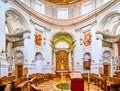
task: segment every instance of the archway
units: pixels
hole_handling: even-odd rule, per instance
[[[110,51],[104,51],[102,58],[103,60],[103,75],[106,76],[110,76],[111,69],[110,71],[111,67],[110,60],[111,62],[110,58],[111,60],[111,55]]]
[[[23,67],[24,59],[22,51],[19,50],[15,52],[14,56],[15,58],[14,57],[15,69],[15,74],[16,78],[19,78],[23,76]]]
[[[86,52],[83,56],[83,65],[84,69],[90,70],[91,66],[91,54],[87,52],[87,54]]]
[[[74,66],[70,63],[73,63],[73,57],[72,59],[73,55],[73,48],[74,44],[73,39],[71,35],[65,32],[59,32],[61,33],[57,33],[53,38],[52,45],[53,51],[54,49],[55,55],[54,60],[56,64],[55,65],[55,69],[56,67],[55,72],[59,72],[63,71],[68,72],[70,70],[71,66]]]

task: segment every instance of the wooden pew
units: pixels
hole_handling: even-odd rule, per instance
[[[36,84],[31,84],[31,91],[41,91],[41,88],[40,87],[35,85]]]

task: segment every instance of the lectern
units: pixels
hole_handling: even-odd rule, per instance
[[[84,79],[82,77],[80,72],[72,72],[71,74],[70,72],[71,84],[71,91],[84,91]]]

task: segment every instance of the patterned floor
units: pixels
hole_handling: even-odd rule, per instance
[[[61,79],[59,78],[55,78],[52,80],[50,80],[46,82],[44,82],[38,85],[40,86],[42,91],[70,91],[70,89],[68,90],[63,90],[59,88],[57,88],[57,85],[61,83]],[[89,88],[90,88],[89,91],[104,91],[102,90],[97,86],[92,83],[90,83]],[[84,91],[88,91],[88,86],[87,82],[84,82]],[[62,81],[63,83],[66,82],[70,84],[70,80],[68,79],[64,80],[66,81]]]

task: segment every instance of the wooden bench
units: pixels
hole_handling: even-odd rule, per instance
[[[40,87],[33,84],[31,84],[31,90],[34,91],[41,91],[41,88]]]

